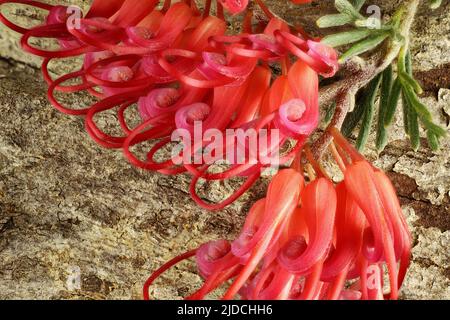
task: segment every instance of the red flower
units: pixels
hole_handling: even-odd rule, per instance
[[[383,172],[375,168],[362,158],[355,148],[348,143],[335,128],[332,133],[335,138],[337,144],[347,152],[352,162],[345,171],[345,183],[348,193],[363,212],[368,222],[368,226],[364,232],[362,264],[376,264],[385,262],[388,266],[392,300],[398,298],[398,289],[403,281],[409,262],[411,239],[395,190],[388,178]],[[363,285],[363,298],[367,294]],[[400,267],[396,266],[400,260]]]
[[[243,33],[225,37],[226,23],[219,4],[216,17],[210,14],[211,1],[205,1],[205,11],[200,13],[194,1],[178,2],[165,1],[162,10],[155,9],[158,1],[125,0],[119,1],[106,1],[96,0],[87,14],[73,23],[67,7],[46,5],[33,1],[0,1],[0,5],[13,2],[39,7],[50,12],[43,25],[28,29],[17,26],[1,15],[0,20],[23,35],[21,43],[25,51],[45,58],[41,69],[49,86],[48,95],[50,102],[60,111],[70,115],[85,116],[86,132],[100,145],[107,148],[123,149],[128,161],[138,167],[166,174],[190,173],[192,177],[191,192],[193,199],[202,207],[213,210],[222,208],[241,196],[259,177],[263,169],[272,165],[271,159],[276,158],[277,152],[293,140],[296,145],[280,157],[279,164],[283,165],[291,160],[317,126],[319,121],[318,90],[319,74],[331,77],[337,70],[337,56],[334,50],[310,39],[271,14],[261,1],[258,2],[270,19],[266,25],[261,21],[256,29],[252,25],[252,10],[246,10]],[[192,133],[196,122],[202,122],[203,131],[210,129],[222,132],[224,149],[217,152],[236,163],[221,172],[209,173],[213,163],[202,160],[179,164],[180,159],[192,159],[212,145],[206,138],[199,141],[190,141],[186,144],[190,149],[164,161],[155,161],[156,156],[172,144],[172,135],[175,130],[184,129]],[[197,195],[196,186],[199,180],[214,181],[241,177],[245,182],[232,196],[217,204],[206,203]],[[85,60],[79,70],[53,80],[48,69],[52,60],[81,55]],[[57,98],[57,91],[70,94],[85,91],[98,99],[93,105],[74,110],[71,106],[63,105]],[[231,137],[226,135],[227,129],[256,130],[258,143],[267,138],[271,141],[257,151],[240,143],[237,134]],[[117,112],[118,133],[112,134],[98,124],[96,120],[99,114]],[[56,39],[61,47],[57,50],[51,51],[31,46],[28,40],[33,37]],[[248,1],[222,1],[225,7],[234,12],[246,8]],[[149,143],[153,145],[142,158],[134,153],[135,146]],[[272,83],[272,74],[269,64],[278,64],[284,73]],[[246,155],[243,162],[234,161],[239,153]],[[275,128],[280,130],[280,135],[272,134]],[[131,126],[130,117],[136,123]],[[69,86],[67,82],[78,82]]]
[[[94,1],[89,12],[74,22],[67,7],[49,5],[27,0],[0,1],[0,5],[14,3],[34,6],[49,12],[44,24],[29,29],[16,25],[0,13],[0,21],[22,35],[21,43],[25,51],[45,58],[42,67],[44,77],[49,85],[48,99],[61,112],[85,117],[86,131],[101,146],[123,150],[126,157],[134,166],[167,174],[190,173],[192,177],[190,191],[193,199],[202,207],[213,210],[221,209],[241,196],[260,176],[261,170],[272,165],[264,159],[272,157],[291,140],[296,145],[279,158],[279,164],[286,164],[298,154],[319,124],[319,76],[332,77],[337,70],[337,55],[334,50],[310,38],[301,29],[295,30],[273,15],[261,0],[256,1],[270,20],[266,25],[262,22],[253,29],[251,8],[246,10],[242,34],[226,35],[223,6],[233,14],[246,9],[248,1],[220,1],[217,7],[217,17],[211,15],[211,0],[205,1],[205,11],[201,13],[194,1],[176,2],[166,0],[161,10],[155,9],[159,1],[126,0]],[[334,155],[344,174],[344,181],[335,186],[306,148],[306,154],[316,172],[309,170],[309,183],[305,186],[302,174],[292,169],[281,171],[272,182],[266,198],[252,208],[242,234],[233,242],[222,241],[209,243],[172,261],[154,274],[147,283],[145,290],[164,270],[183,259],[196,255],[200,273],[205,279],[205,286],[190,298],[200,299],[229,279],[234,281],[224,298],[230,299],[238,294],[245,299],[364,299],[383,298],[383,269],[386,264],[389,274],[390,299],[396,299],[408,266],[411,239],[394,189],[384,173],[372,167],[337,131],[333,130],[337,148]],[[172,134],[179,129],[195,134],[195,122],[201,122],[204,130],[211,129],[222,134],[223,148],[213,152],[232,158],[233,164],[223,171],[210,173],[215,161],[177,161],[195,159],[212,145],[211,139],[203,136],[198,140],[189,138],[183,150],[163,161],[155,161],[156,156],[172,144]],[[232,196],[217,204],[205,203],[197,193],[196,186],[199,180],[218,181],[238,177],[245,182]],[[53,59],[81,56],[85,59],[79,70],[53,80],[47,68]],[[75,93],[86,91],[99,100],[92,105],[76,110],[56,100],[55,92]],[[228,129],[254,129],[258,143],[269,137],[271,142],[256,151],[240,142],[236,133],[226,135]],[[98,114],[116,111],[120,133],[113,134],[102,128],[95,120]],[[56,39],[61,48],[51,51],[32,46],[28,41],[34,37]],[[137,146],[150,143],[151,147],[141,158],[133,152]],[[269,65],[278,64],[283,74],[273,81]],[[242,164],[235,161],[239,152],[245,156]],[[78,84],[66,85],[76,79]]]
[[[301,174],[291,169],[281,171],[273,179],[266,198],[256,203],[250,211],[240,236],[231,243],[225,240],[208,243],[195,252],[200,273],[205,279],[205,285],[189,299],[201,299],[227,281],[233,281],[223,298],[232,300],[238,293],[242,299],[355,299],[384,299],[383,269],[386,264],[389,274],[390,293],[385,297],[396,299],[407,270],[410,256],[411,238],[394,189],[384,173],[372,167],[336,130],[332,130],[339,152],[333,152],[344,173],[344,180],[335,186],[327,177],[320,165],[311,159],[319,177],[305,185]],[[147,298],[149,287],[156,278],[152,277],[145,285],[144,291]],[[172,265],[167,265],[159,271],[165,270]],[[314,177],[309,170],[309,178]]]

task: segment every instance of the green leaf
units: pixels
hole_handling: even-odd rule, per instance
[[[389,139],[388,133],[385,127],[383,126],[378,126],[377,130],[376,147],[378,153],[381,153],[386,147],[388,143],[388,137]]]
[[[408,87],[404,87],[403,90],[405,98],[408,102],[410,106],[417,114],[420,120],[424,126],[426,130],[432,132],[437,138],[447,136],[447,131],[438,125],[433,122],[432,115],[428,109],[419,99],[415,93],[412,89]],[[411,121],[407,119],[409,127]],[[407,128],[410,130],[412,128]]]
[[[430,148],[434,151],[438,151],[440,147],[440,144],[438,138],[433,132],[429,131],[427,131],[427,138]]]
[[[403,91],[412,107],[414,108],[420,117],[429,121],[432,122],[432,115],[428,109],[420,100],[417,95],[411,87],[407,86],[403,86]]]
[[[345,0],[335,0],[335,6],[338,11],[343,14],[346,15],[354,20],[359,19],[364,19],[364,18],[359,12],[349,1]]]
[[[330,14],[332,15],[327,15],[322,17],[318,19],[316,23],[319,28],[326,28],[342,26],[353,22],[355,20],[344,14]]]
[[[404,72],[400,71],[399,73],[402,81],[404,85],[410,86],[416,93],[421,94],[423,93],[423,90],[421,86],[413,77],[412,63],[412,59],[410,50],[407,50],[405,55],[402,61],[401,62],[403,65],[399,68],[404,70]]]
[[[340,14],[332,14],[324,16],[318,19],[317,23],[316,21],[318,27],[322,28],[326,28],[342,26],[352,23],[355,19],[353,16],[350,16],[346,14],[338,13]],[[364,4],[366,0],[352,0],[351,2],[354,8],[358,13]]]
[[[354,110],[347,115],[344,121],[341,132],[346,137],[350,137],[350,136],[363,117],[365,109],[365,97],[367,92],[367,88],[366,88],[362,90],[362,98],[358,99],[355,105],[355,106]]]
[[[413,150],[417,152],[420,147],[420,130],[419,126],[418,115],[417,113],[406,96],[405,97],[404,101],[405,105],[405,112],[407,113],[407,117],[406,121],[408,121],[408,132]]]
[[[419,123],[417,114],[414,109],[408,107],[409,112],[410,112],[408,117],[410,132],[410,137],[411,145],[414,151],[418,151],[420,147],[420,134]]]
[[[332,47],[337,47],[348,44],[357,42],[366,38],[371,35],[372,31],[368,29],[355,29],[355,30],[339,33],[327,36],[323,38],[321,42],[328,45]]]
[[[324,123],[327,127],[328,126],[333,118],[334,115],[336,110],[336,106],[337,106],[336,102],[333,102],[327,109],[324,119]]]
[[[429,4],[430,8],[434,10],[435,9],[439,8],[441,6],[442,2],[442,0],[429,0]]]
[[[408,86],[418,94],[422,94],[423,92],[423,90],[421,86],[412,76],[407,73],[400,73],[400,78],[404,86]]]
[[[379,35],[375,35],[371,36],[364,40],[358,43],[353,46],[346,52],[341,56],[340,61],[341,63],[344,62],[350,58],[361,54],[371,50],[375,48],[383,42],[389,35],[388,33],[383,33]]]
[[[421,121],[427,130],[428,131],[430,131],[439,138],[447,136],[447,131],[443,128],[438,125],[434,124],[433,122],[423,118],[420,118]]]
[[[378,118],[376,147],[378,152],[383,151],[387,144],[388,136],[386,128],[384,124],[385,122],[385,118],[388,108],[389,102],[389,98],[391,93],[393,82],[393,70],[392,65],[389,65],[383,73],[382,76],[381,91],[379,111]]]
[[[367,0],[351,0],[351,2],[355,9],[359,12],[363,6],[366,1]]]
[[[412,59],[411,52],[412,51],[408,50],[405,57],[405,67],[406,73],[412,77],[413,75]]]
[[[412,109],[408,115],[408,123],[411,139],[414,147],[414,143],[417,143],[414,132],[416,125],[415,121],[420,120],[425,128],[427,133],[427,137],[431,148],[436,152],[439,148],[439,138],[443,137],[447,135],[447,131],[432,121],[432,116],[427,107],[421,102],[416,93],[417,89],[411,84],[411,80],[415,81],[413,77],[411,52],[408,50],[404,56],[404,69],[410,78],[409,80],[404,77],[402,78],[405,85],[403,91],[410,109]],[[415,112],[416,117],[413,116]]]
[[[394,82],[389,97],[384,120],[384,125],[386,128],[388,127],[392,124],[394,117],[396,111],[398,106],[402,89],[401,83],[399,78],[397,78]]]
[[[399,74],[404,73],[408,73],[406,69],[406,63],[407,49],[403,46],[400,51],[398,58],[397,66],[398,70],[397,71]]]
[[[409,127],[410,123],[408,118],[409,116],[408,108],[408,104],[407,99],[404,93],[402,93],[402,99],[403,115],[403,119],[405,132],[408,136],[410,133],[410,129]]]
[[[382,79],[381,94],[380,104],[384,105],[388,104],[393,85],[393,69],[392,65],[389,65],[384,71],[382,75]]]
[[[382,76],[380,73],[375,79],[373,79],[369,85],[369,89],[368,90],[369,94],[367,95],[364,103],[365,107],[364,115],[361,128],[358,137],[357,141],[356,146],[359,151],[363,151],[364,148],[367,143],[373,123],[375,111],[375,102],[380,85]]]

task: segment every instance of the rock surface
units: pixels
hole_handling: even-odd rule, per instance
[[[266,181],[262,182],[236,204],[219,213],[208,213],[193,204],[187,192],[189,180],[186,176],[167,177],[135,169],[126,162],[120,152],[101,149],[85,135],[82,119],[68,117],[55,111],[46,100],[46,88],[36,67],[40,61],[22,53],[17,46],[18,37],[0,26],[0,112],[2,119],[0,127],[0,299],[140,299],[142,285],[149,273],[174,256],[209,240],[232,237],[237,232],[252,201],[264,195]],[[450,139],[445,139],[441,152],[433,153],[425,147],[416,153],[412,152],[400,126],[403,120],[399,117],[392,131],[392,143],[379,157],[368,147],[367,154],[379,166],[388,171],[397,189],[414,236],[413,262],[403,289],[404,299],[450,299]],[[426,89],[426,101],[441,124],[448,128],[450,117],[450,54],[450,6],[449,2],[433,13],[423,6],[414,28],[413,52],[416,74]],[[201,281],[192,263],[184,263],[167,273],[152,289],[153,296],[160,299],[180,298],[200,285]],[[277,13],[292,22],[309,22],[332,9],[330,2],[314,1],[312,5],[300,10],[277,1],[268,1]],[[218,184],[206,189],[205,196],[212,200],[230,192],[233,184]],[[12,6],[5,10],[24,22],[26,17],[38,20],[39,14]],[[82,96],[63,97],[73,105],[83,105],[88,99]],[[389,11],[400,1],[378,1],[384,10]],[[67,63],[54,65],[52,70],[57,74]],[[61,1],[86,6],[87,1]],[[101,119],[107,126],[109,119],[105,117]]]

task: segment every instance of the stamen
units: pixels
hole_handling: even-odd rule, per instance
[[[243,25],[243,32],[251,34],[253,29],[252,26],[253,11],[250,7],[246,10],[246,14],[244,18]]]
[[[300,150],[296,155],[290,167],[298,172],[299,172],[303,175],[305,171],[303,164],[302,157],[303,149],[300,149]]]
[[[329,149],[338,165],[341,171],[344,172],[346,171],[346,165],[344,162],[344,161],[340,155],[334,143],[332,143],[329,145]]]
[[[290,73],[289,72],[291,65],[290,59],[287,55],[285,58],[281,60],[282,74],[286,76]]]
[[[269,20],[270,20],[276,17],[275,16],[267,6],[264,2],[263,0],[255,0],[255,1],[258,5]]]
[[[315,173],[314,169],[310,163],[307,163],[305,167],[306,167],[306,171],[308,175],[310,182],[311,182],[317,179],[316,173]]]
[[[329,289],[327,297],[328,300],[338,300],[340,297],[342,293],[348,273],[348,267],[346,267],[335,279],[332,283],[330,288]]]
[[[172,1],[170,0],[165,0],[163,6],[161,10],[164,13],[166,13],[169,9],[171,5]]]
[[[320,286],[320,278],[323,267],[323,262],[318,262],[313,268],[313,269],[310,275],[306,278],[305,285],[304,289],[301,295],[301,299],[304,300],[312,300],[317,293],[318,289],[319,284]]]
[[[205,5],[203,16],[203,18],[207,18],[210,14],[211,8],[212,0],[206,0]]]
[[[145,283],[143,288],[143,292],[144,300],[150,300],[149,291],[150,286],[152,285],[155,280],[168,270],[177,264],[183,261],[191,258],[195,256],[197,252],[197,249],[196,249],[183,254],[171,260],[156,271],[151,275]]]
[[[217,17],[221,20],[225,21],[224,11],[224,7],[223,6],[219,1],[219,0],[216,1],[217,11]]]
[[[351,145],[347,140],[340,132],[337,128],[334,127],[330,129],[331,136],[332,135],[335,140],[336,144],[342,148],[349,154],[353,161],[363,161],[364,157],[356,150],[356,148]]]
[[[324,169],[314,157],[309,145],[306,145],[304,151],[305,149],[305,154],[308,160],[316,172],[320,177],[323,177],[329,180],[331,180],[331,179],[325,171]]]

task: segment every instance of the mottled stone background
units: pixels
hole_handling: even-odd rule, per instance
[[[261,183],[237,203],[221,212],[210,213],[195,207],[188,194],[188,177],[167,177],[135,169],[126,162],[120,152],[102,149],[90,140],[83,128],[83,120],[62,115],[53,109],[46,100],[46,88],[36,67],[40,61],[18,50],[18,36],[0,26],[0,222],[0,299],[140,299],[142,285],[149,273],[170,258],[205,241],[221,238],[232,238],[237,231],[252,201],[264,195],[265,181]],[[377,157],[373,149],[368,148],[367,155],[388,172],[396,186],[414,235],[414,258],[403,292],[404,299],[450,299],[450,217],[450,139],[445,139],[441,152],[433,153],[426,146],[416,153],[411,151],[400,127],[402,120],[400,114],[392,131],[392,141],[384,153]],[[416,75],[426,90],[424,99],[441,125],[448,128],[450,117],[450,3],[445,0],[442,8],[432,12],[423,4],[414,27],[413,53]],[[194,264],[184,263],[165,275],[152,289],[157,298],[180,298],[200,285]],[[288,20],[304,23],[313,28],[312,22],[325,12],[332,12],[332,1],[313,1],[312,5],[299,9],[282,1],[268,1],[277,13]],[[10,5],[4,12],[22,21],[39,21],[41,14]],[[227,183],[205,188],[205,198],[215,199],[230,192],[234,185]],[[81,270],[81,290],[68,290],[67,280],[72,270]],[[384,13],[389,13],[401,1],[373,0],[370,2],[381,5]],[[86,97],[67,96],[65,100],[75,105],[84,104]],[[73,63],[66,62],[52,66],[52,72],[58,73]],[[88,1],[60,1],[86,6]],[[107,124],[109,120],[106,116],[102,121]]]

